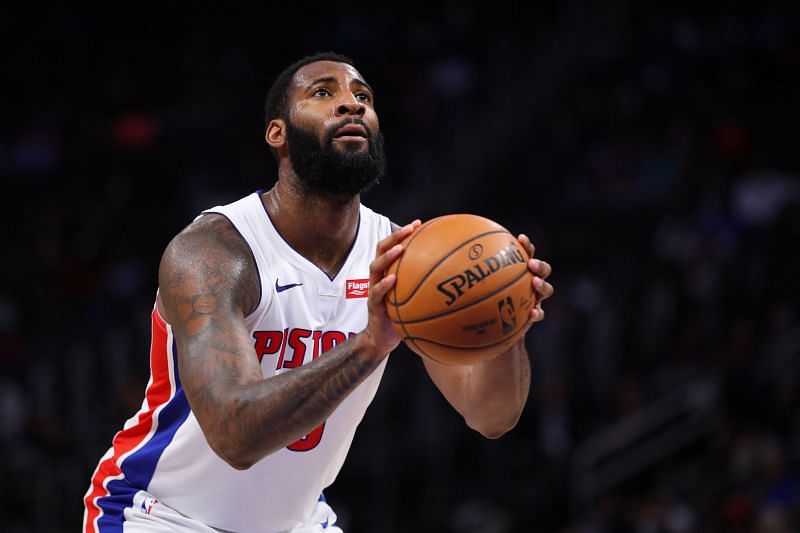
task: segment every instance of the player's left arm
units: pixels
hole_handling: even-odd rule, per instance
[[[494,358],[470,366],[447,366],[423,357],[427,373],[451,405],[462,415],[469,426],[488,438],[498,438],[515,426],[520,417],[528,396],[531,370],[524,336],[507,350]],[[528,237],[522,233],[518,240],[529,252],[528,268],[533,275],[533,288],[537,298],[537,304],[531,312],[526,329],[545,317],[541,302],[553,294],[553,286],[547,281],[552,269],[548,263],[534,258],[535,248]]]

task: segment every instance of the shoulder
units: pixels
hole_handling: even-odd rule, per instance
[[[373,228],[384,237],[396,230],[399,226],[397,225],[386,216],[375,211],[363,204],[360,204],[360,214],[362,221]]]
[[[260,293],[260,284],[254,258],[249,246],[230,221],[223,215],[210,213],[200,216],[174,237],[165,250],[159,268],[159,287],[161,293],[181,291],[197,291],[202,292],[203,288],[213,285],[219,289],[227,290],[230,296],[232,305],[240,306],[246,315],[256,307]]]
[[[165,257],[180,261],[191,261],[207,259],[225,263],[237,262],[246,260],[252,256],[247,243],[229,220],[224,215],[209,213],[199,217],[175,236],[166,248]]]

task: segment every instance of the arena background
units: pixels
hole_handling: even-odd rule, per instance
[[[0,521],[5,532],[78,531],[90,474],[118,428],[139,407],[147,377],[148,325],[160,255],[169,240],[201,210],[274,183],[275,165],[263,142],[262,105],[270,82],[285,65],[309,53],[330,49],[351,55],[374,88],[390,162],[388,177],[363,200],[399,223],[454,212],[479,213],[532,236],[540,256],[553,263],[556,294],[546,305],[547,317],[527,337],[534,375],[529,401],[517,428],[499,441],[487,441],[467,429],[426,378],[418,358],[403,348],[392,355],[381,389],[367,414],[339,479],[326,493],[348,532],[784,532],[800,530],[800,411],[797,404],[800,351],[800,196],[798,126],[800,115],[800,20],[797,3],[619,2],[491,3],[491,7],[428,3],[419,14],[410,6],[338,5],[323,15],[309,4],[296,11],[235,12],[222,7],[125,4],[87,9],[68,4],[0,8],[3,93],[0,132],[2,283],[0,312]]]

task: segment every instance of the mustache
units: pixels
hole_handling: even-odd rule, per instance
[[[334,124],[327,129],[325,134],[326,140],[332,140],[335,133],[337,131],[344,126],[353,124],[361,126],[365,129],[367,135],[367,139],[370,140],[375,136],[369,125],[362,119],[349,117],[351,118],[346,118]]]

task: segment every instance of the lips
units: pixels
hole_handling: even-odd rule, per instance
[[[346,124],[335,131],[333,137],[335,139],[349,137],[365,139],[369,136],[365,127],[359,124]]]

